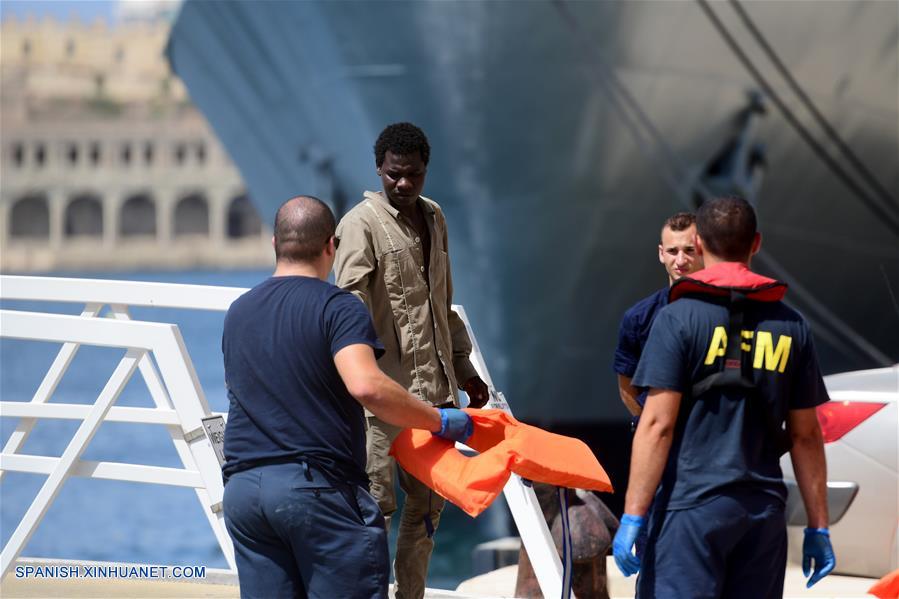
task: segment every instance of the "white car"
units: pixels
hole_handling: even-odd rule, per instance
[[[899,567],[899,479],[896,471],[899,452],[899,364],[892,367],[836,374],[824,378],[831,401],[817,408],[825,443],[828,481],[828,498],[831,538],[837,560],[835,573],[878,578]],[[788,489],[787,515],[790,561],[800,561],[806,514],[795,482],[789,454],[785,454],[781,463]]]

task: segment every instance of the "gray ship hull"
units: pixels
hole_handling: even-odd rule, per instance
[[[755,266],[790,283],[789,300],[810,319],[826,372],[887,365],[899,361],[899,144],[897,140],[899,5],[892,2],[797,2],[705,5],[685,2],[296,2],[189,2],[184,3],[169,44],[168,56],[238,166],[265,221],[283,200],[297,193],[318,193],[342,214],[360,198],[362,190],[379,188],[370,147],[382,126],[402,119],[418,123],[428,134],[433,148],[425,194],[441,203],[448,216],[457,302],[465,304],[492,372],[519,416],[543,422],[570,423],[623,420],[611,365],[620,316],[628,306],[667,282],[655,255],[660,224],[671,212],[692,207],[705,195],[725,191],[749,194],[758,208],[766,251]],[[766,42],[845,147],[824,129],[763,48]]]

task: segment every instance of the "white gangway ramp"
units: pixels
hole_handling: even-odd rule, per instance
[[[0,577],[6,574],[28,541],[69,476],[169,485],[193,488],[231,570],[236,571],[233,547],[225,528],[221,506],[223,487],[219,460],[203,426],[203,420],[213,417],[177,325],[130,320],[129,305],[223,311],[246,289],[221,287],[83,279],[1,276],[0,283],[1,299],[84,303],[81,316],[0,309],[0,333],[2,337],[62,343],[61,348],[30,402],[0,401],[0,416],[22,418],[0,454],[0,475],[8,470],[49,475],[2,551]],[[172,468],[113,462],[94,462],[79,459],[103,421],[164,425],[185,468]],[[62,404],[49,401],[81,345],[123,348],[124,355],[93,404]],[[38,419],[70,419],[83,421],[60,457],[33,456],[18,453]],[[154,408],[114,407],[115,401],[134,373],[140,371],[155,404]],[[113,318],[96,318],[107,305]]]
[[[544,597],[564,597],[564,591],[569,585],[565,580],[565,574],[560,557],[532,486],[527,483],[518,475],[513,472],[503,491],[522,541],[534,570],[542,593]],[[466,312],[461,305],[454,305],[453,309],[459,314],[465,325],[472,343],[471,359],[476,370],[490,391],[490,399],[486,407],[501,409],[512,415],[511,410],[502,393],[496,391]],[[574,598],[574,593],[569,591],[569,597]]]

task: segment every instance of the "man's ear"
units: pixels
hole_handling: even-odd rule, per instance
[[[275,236],[273,235],[271,239],[271,243],[273,248],[275,248]]]
[[[760,251],[762,244],[762,237],[760,232],[756,232],[753,241],[750,256],[754,256]]]
[[[664,264],[664,252],[663,247],[660,243],[658,246],[658,254],[659,262],[663,264]]]
[[[702,239],[698,233],[694,237],[694,245],[698,256],[702,256],[704,252],[704,247]]]

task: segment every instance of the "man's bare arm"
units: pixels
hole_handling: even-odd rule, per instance
[[[373,349],[365,344],[352,344],[341,349],[334,355],[334,361],[340,375],[350,394],[364,407],[383,421],[404,428],[416,428],[436,432],[441,430],[441,418],[438,410],[418,400],[380,370],[377,364]]]
[[[621,400],[632,416],[640,416],[643,409],[635,398],[640,394],[637,388],[632,385],[632,378],[619,374],[617,375],[619,392]]]
[[[670,450],[681,400],[682,394],[676,391],[652,388],[650,391],[633,440],[630,474],[625,501],[625,514],[644,516],[648,510],[660,481]]]
[[[802,496],[808,519],[808,528],[828,528],[828,510],[826,492],[827,474],[823,440],[815,408],[807,408],[798,410],[790,410],[788,418],[788,427],[793,443],[790,453],[795,476]]]

